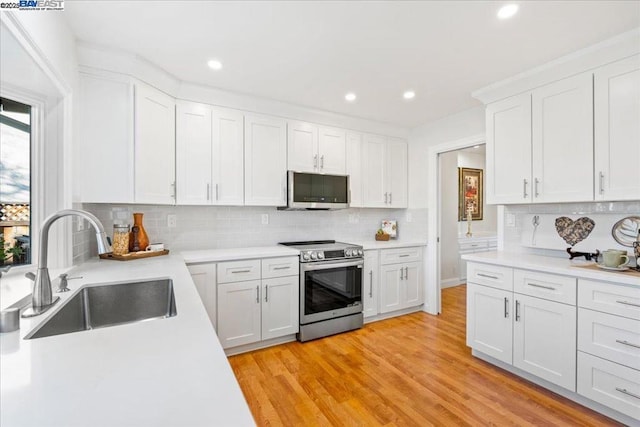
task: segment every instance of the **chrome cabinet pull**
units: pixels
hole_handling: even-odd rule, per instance
[[[389,204],[392,204],[392,194],[390,191],[389,196]]]
[[[498,277],[486,274],[481,273],[477,273],[478,276],[492,279],[496,280],[500,279]]]
[[[599,174],[599,194],[604,194],[604,175],[602,171],[600,171]]]
[[[634,344],[629,342],[625,340],[620,340],[616,339],[615,341],[618,343],[640,349],[640,345]]]
[[[634,307],[639,307],[640,309],[640,305],[638,304],[632,303],[625,301],[615,301],[618,303],[625,305],[633,306]]]
[[[238,270],[230,272],[233,274],[244,273],[249,273],[252,271],[250,270]]]
[[[170,197],[174,199],[176,198],[176,183],[175,181],[171,184],[170,185],[170,193],[171,193]]]
[[[403,280],[403,268],[400,268],[400,280]]]
[[[219,198],[219,196],[218,185],[216,182],[215,187],[215,196],[216,202]]]
[[[519,310],[520,304],[518,300],[516,300],[516,306],[515,317],[515,321],[519,321],[520,319],[520,315]]]
[[[265,302],[268,302],[268,285],[265,285]]]
[[[540,182],[538,178],[535,178],[534,183],[534,191],[535,197],[538,197],[539,195],[539,184]]]
[[[372,295],[373,277],[373,272],[371,269],[369,273],[370,277],[370,285],[369,296],[371,299],[373,295]]]
[[[210,199],[210,185],[211,184],[207,183],[206,190],[206,198],[208,202]]]
[[[526,198],[528,197],[527,190],[528,182],[526,178],[524,179],[523,180],[523,198],[527,199]]]
[[[508,318],[509,315],[508,310],[508,299],[506,296],[504,299],[504,317],[507,318]]]
[[[324,156],[323,154],[320,158],[320,169],[323,169],[324,167]]]
[[[405,267],[405,279],[409,280],[408,279],[408,267]]]
[[[272,269],[277,270],[283,270],[291,268],[290,266],[285,266],[283,267],[275,267]]]
[[[401,254],[403,255],[399,255],[399,257],[408,257],[411,255],[409,254]]]
[[[260,285],[256,286],[256,303],[260,304],[260,293],[259,286]]]
[[[388,194],[386,191],[384,194],[385,200],[385,204],[388,204]]]
[[[635,394],[624,389],[616,387],[616,391],[617,391],[635,398],[638,399],[640,399],[640,395]]]
[[[556,288],[548,286],[541,285],[533,283],[527,283],[527,285],[534,287],[550,290],[556,291]]]
[[[314,169],[317,169],[318,167],[318,155],[316,155],[318,154],[314,155],[313,165]]]

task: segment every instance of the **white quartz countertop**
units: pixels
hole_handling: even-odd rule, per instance
[[[374,240],[360,241],[352,241],[348,242],[351,243],[363,246],[364,250],[390,249],[399,248],[410,247],[423,246],[427,246],[426,241],[398,240],[394,240],[392,239],[388,241],[378,241]]]
[[[278,245],[272,246],[240,248],[198,250],[182,251],[181,254],[187,264],[236,260],[293,256],[298,256],[301,251],[286,246]]]
[[[58,307],[43,315],[30,319],[21,319],[21,330],[0,335],[0,425],[4,427],[25,426],[242,426],[255,425],[248,407],[185,265],[180,256],[163,256],[155,258],[124,262],[106,260],[89,262],[71,270],[70,275],[84,278],[68,282],[72,291],[62,295],[60,306],[86,284],[169,277],[173,279],[177,316],[173,317],[29,340],[23,339],[31,330],[52,315]]]
[[[596,270],[579,267],[594,263],[583,260],[551,257],[498,251],[490,251],[463,255],[462,258],[468,261],[478,262],[515,268],[534,270],[539,270],[547,273],[564,275],[568,275],[581,278],[606,281],[620,284],[624,284],[640,286],[640,277],[635,276],[619,272],[613,272]]]

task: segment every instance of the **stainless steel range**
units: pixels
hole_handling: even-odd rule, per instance
[[[300,331],[297,335],[298,341],[306,341],[362,327],[363,323],[362,289],[363,263],[363,247],[331,240],[323,241],[295,242],[285,242],[280,244],[300,250]]]

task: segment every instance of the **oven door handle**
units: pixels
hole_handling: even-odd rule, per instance
[[[338,261],[316,262],[310,263],[301,263],[301,272],[329,269],[348,267],[357,267],[362,268],[364,264],[364,259],[358,259],[356,260],[350,260],[346,261],[342,260]]]

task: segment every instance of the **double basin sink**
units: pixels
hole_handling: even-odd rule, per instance
[[[172,279],[153,279],[150,280],[89,285],[85,286],[56,311],[48,320],[28,334],[24,339],[33,339],[131,323],[143,321],[173,317],[177,315]]]

